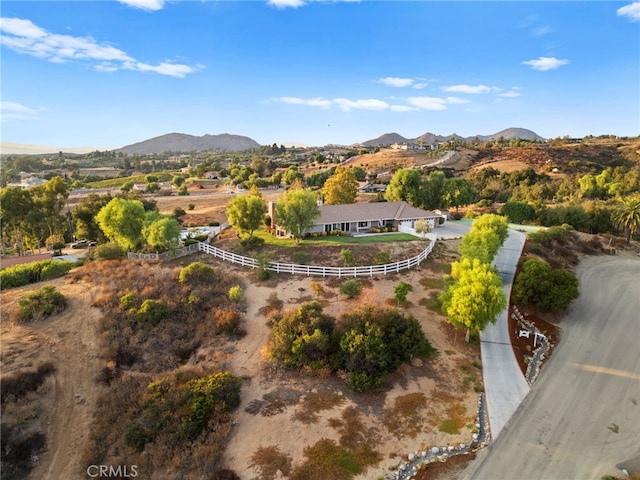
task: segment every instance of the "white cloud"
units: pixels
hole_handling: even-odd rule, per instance
[[[274,7],[282,9],[287,8],[297,8],[308,4],[313,2],[334,3],[342,2],[349,3],[353,3],[361,1],[359,0],[267,0],[267,4]]]
[[[569,61],[565,59],[558,59],[554,57],[539,57],[538,59],[534,59],[527,61],[523,61],[522,64],[529,65],[535,70],[546,71],[556,69],[560,67],[569,63]]]
[[[308,99],[296,97],[285,97],[273,98],[272,101],[281,102],[293,105],[300,105],[327,109],[332,108],[338,108],[343,111],[348,112],[354,110],[363,110],[382,111],[387,110],[395,112],[407,112],[421,110],[429,110],[434,111],[447,109],[449,104],[465,104],[470,102],[466,99],[452,96],[446,98],[436,97],[419,96],[406,98],[406,104],[395,103],[391,104],[379,99],[362,99],[354,100],[343,98],[325,99],[320,97]]]
[[[409,104],[420,109],[427,110],[447,110],[447,100],[443,98],[435,97],[411,97],[407,99]]]
[[[482,94],[489,93],[495,89],[495,88],[480,84],[475,86],[464,84],[455,85],[442,87],[442,90],[446,92],[456,93],[473,94]]]
[[[162,9],[164,6],[165,0],[118,0],[119,2],[132,7],[152,11],[156,11]]]
[[[628,17],[629,21],[636,22],[640,21],[640,2],[635,2],[620,8],[617,11],[617,15],[622,16]]]
[[[458,97],[450,96],[446,98],[446,102],[450,104],[464,104],[469,103],[469,100],[467,99],[462,98]]]
[[[33,24],[31,21],[17,18],[8,18],[4,17],[0,19],[0,30],[15,36],[27,38],[38,38],[46,36],[47,32]]]
[[[268,5],[273,6],[277,8],[297,8],[305,5],[305,0],[268,0],[267,3]]]
[[[548,26],[541,26],[534,28],[532,31],[533,35],[538,36],[543,36],[548,34],[552,32],[552,29]]]
[[[278,99],[274,99],[285,103],[297,105],[303,105],[315,107],[326,108],[324,109],[330,108],[332,104],[331,100],[327,100],[320,98],[315,98],[306,100],[296,97],[282,97]]]
[[[157,65],[151,65],[137,60],[121,50],[106,43],[99,43],[91,37],[78,37],[50,33],[27,20],[12,18],[1,18],[0,23],[0,39],[3,45],[19,53],[45,59],[53,63],[62,63],[70,61],[82,61],[96,64],[92,67],[98,71],[113,71],[122,69],[145,72],[154,72],[159,74],[182,78],[191,73],[195,72],[198,67],[193,67],[168,61],[164,61]]]
[[[410,78],[388,77],[383,78],[379,78],[378,82],[389,86],[400,88],[409,86],[414,83],[414,79]]]
[[[383,101],[375,99],[365,99],[352,101],[347,99],[339,98],[333,100],[333,103],[337,105],[344,111],[349,111],[353,109],[376,110],[384,110],[389,108],[389,104]]]
[[[19,120],[35,119],[42,109],[34,109],[16,102],[6,101],[0,101],[0,115],[3,121],[11,119]]]
[[[507,98],[516,98],[521,96],[521,93],[518,91],[522,89],[519,87],[512,87],[512,89],[506,92],[500,93],[496,96]]]
[[[392,87],[400,88],[407,87],[411,87],[415,89],[424,89],[427,85],[424,78],[413,78],[391,77],[385,77],[377,80],[377,82]]]
[[[332,107],[337,107],[344,111],[350,111],[355,109],[372,110],[384,110],[390,108],[389,103],[376,99],[368,99],[350,100],[345,98],[325,99],[319,97],[310,99],[303,99],[296,97],[280,97],[273,100],[290,104],[317,107],[326,109]]]
[[[407,105],[392,105],[390,108],[391,111],[398,112],[406,112],[419,110],[418,108],[409,106]]]

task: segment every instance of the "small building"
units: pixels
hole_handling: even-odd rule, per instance
[[[310,234],[326,232],[344,232],[349,235],[369,233],[378,229],[388,228],[397,231],[415,231],[415,223],[420,220],[426,220],[432,230],[439,225],[442,215],[429,211],[410,206],[406,201],[397,202],[379,202],[336,205],[325,205],[319,206],[320,214],[316,219],[314,224],[305,233]],[[274,224],[277,236],[287,236],[288,232]],[[274,219],[275,207],[275,202],[269,202],[269,215]]]
[[[387,185],[369,182],[361,182],[357,190],[361,193],[372,193],[385,192]]]

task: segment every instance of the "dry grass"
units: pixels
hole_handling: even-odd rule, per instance
[[[340,419],[336,418],[330,419],[330,425],[337,430],[340,435],[339,445],[334,440],[322,439],[304,449],[305,462],[295,468],[291,475],[290,480],[324,480],[329,479],[348,480],[361,473],[365,473],[368,466],[376,464],[381,460],[380,454],[374,450],[373,446],[377,441],[378,437],[375,431],[365,426],[360,413],[355,407],[349,407],[344,410]]]
[[[397,397],[392,408],[383,409],[383,423],[389,431],[399,438],[407,437],[414,438],[423,430],[424,419],[422,413],[427,405],[427,400],[425,395],[419,392],[409,394]]]
[[[294,414],[292,418],[305,424],[313,424],[318,422],[318,412],[325,410],[329,410],[344,403],[346,399],[342,394],[334,392],[311,392],[304,396],[302,403],[298,409]]]
[[[292,468],[292,460],[291,456],[280,452],[277,446],[269,446],[265,447],[260,447],[252,454],[250,467],[254,469],[259,473],[255,480],[274,480],[278,477],[278,473],[285,477],[289,476]]]
[[[298,403],[302,393],[298,391],[290,389],[281,389],[263,395],[262,400],[254,399],[245,409],[245,411],[251,414],[255,415],[259,414],[267,417],[277,415],[284,412],[289,407]]]

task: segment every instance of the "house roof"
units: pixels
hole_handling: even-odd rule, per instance
[[[402,220],[439,217],[440,215],[430,211],[424,210],[410,206],[407,202],[400,201],[398,202],[383,202],[361,203],[337,205],[324,205],[319,207],[320,213],[319,217],[316,219],[315,224],[325,224],[343,222],[368,221],[389,220]]]

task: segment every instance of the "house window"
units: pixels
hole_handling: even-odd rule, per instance
[[[358,223],[358,227],[361,228],[365,228],[369,226],[369,222],[367,221],[359,221]]]

